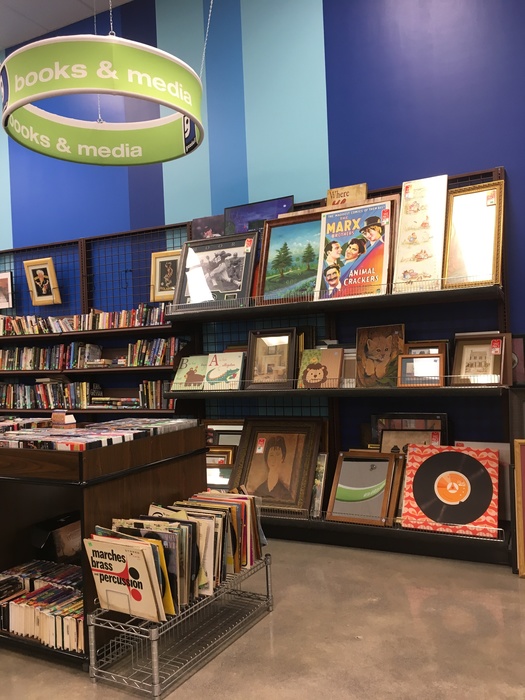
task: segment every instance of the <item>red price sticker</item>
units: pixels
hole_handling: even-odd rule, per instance
[[[502,351],[502,340],[498,338],[496,339],[492,339],[491,344],[491,354],[496,355],[500,355]]]

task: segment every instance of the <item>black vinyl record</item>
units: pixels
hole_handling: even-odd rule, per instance
[[[491,478],[485,467],[475,458],[465,453],[446,451],[431,456],[421,464],[414,475],[413,484],[414,499],[421,510],[428,518],[439,523],[461,525],[471,523],[483,515],[490,505],[493,495],[493,486]]]

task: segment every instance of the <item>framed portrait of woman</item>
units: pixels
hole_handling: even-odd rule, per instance
[[[314,478],[321,435],[321,421],[317,419],[286,420],[270,419],[246,419],[231,478],[229,484],[230,489],[244,486],[248,494],[260,496],[264,507],[307,510],[310,506]]]

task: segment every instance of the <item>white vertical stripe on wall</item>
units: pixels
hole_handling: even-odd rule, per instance
[[[204,98],[202,109],[205,137],[204,141],[196,151],[182,158],[163,164],[165,212],[166,224],[176,223],[211,214],[210,172],[206,128],[206,102]],[[157,44],[159,48],[168,52],[185,62],[199,75],[203,49],[205,20],[203,16],[203,0],[156,0],[157,30]],[[205,83],[203,87],[205,97]]]
[[[13,245],[11,207],[10,172],[9,167],[8,137],[4,129],[0,127],[0,250],[11,249]],[[5,52],[0,50],[0,65],[5,57]],[[30,188],[28,191],[28,197],[30,197]]]
[[[294,194],[296,201],[305,201],[324,197],[329,186],[328,142],[322,0],[267,0],[260,2],[241,0],[248,177],[250,202],[281,195]]]

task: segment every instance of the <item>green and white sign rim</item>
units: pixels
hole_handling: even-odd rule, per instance
[[[9,136],[22,145],[44,155],[74,162],[104,165],[141,165],[168,161],[185,155],[201,144],[204,134],[201,118],[202,84],[196,72],[181,60],[157,48],[113,36],[75,35],[38,41],[15,51],[0,65],[0,80],[2,103],[2,124]],[[112,94],[142,99],[170,108],[174,113],[153,120],[129,123],[86,121],[63,117],[37,107],[33,103],[50,97],[83,93]]]

